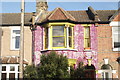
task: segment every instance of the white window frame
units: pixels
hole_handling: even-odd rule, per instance
[[[118,32],[113,32],[114,27],[120,28],[120,26],[113,26],[112,29],[112,43],[113,51],[120,51],[120,47],[118,48],[114,48],[114,34],[119,35],[120,35],[120,33]]]
[[[106,80],[106,74],[104,73],[108,73],[108,80],[112,80],[112,70],[102,70],[102,74],[101,75],[103,80]]]
[[[18,76],[20,72],[18,70],[19,66],[18,68],[19,64],[2,64],[2,66],[6,66],[6,71],[2,71],[2,73],[6,73],[6,79],[9,80],[9,74],[11,73],[15,73],[15,80],[18,80]],[[14,66],[15,67],[15,71],[10,71],[10,66]],[[2,76],[1,75],[1,77],[2,77]]]
[[[20,30],[20,26],[16,27],[12,27],[11,30],[11,39],[10,46],[10,50],[19,50],[20,48],[20,47],[16,49],[15,46],[15,39],[12,38],[15,36],[20,36],[20,34],[16,34],[16,35],[13,34],[13,30]]]
[[[109,76],[109,79],[107,80],[112,80],[113,77],[111,76],[116,73],[116,70],[98,70],[98,73],[101,74],[101,78],[104,80],[105,80],[107,79],[103,78],[102,74],[103,75],[102,73],[104,73],[105,76],[105,72],[108,72]]]

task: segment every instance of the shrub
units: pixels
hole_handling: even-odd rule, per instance
[[[38,77],[37,68],[36,67],[32,65],[29,65],[25,67],[24,74],[24,78],[27,79],[31,80],[39,78]]]
[[[67,57],[63,56],[64,55],[59,55],[52,51],[50,54],[44,55],[41,56],[41,63],[38,69],[38,72],[39,78],[43,79],[47,79],[45,78],[50,79],[58,79],[56,80],[60,79],[69,78],[68,67],[68,61]]]

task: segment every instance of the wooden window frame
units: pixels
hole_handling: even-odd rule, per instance
[[[69,49],[73,49],[74,44],[73,46],[74,43],[73,42],[73,35],[74,37],[73,32],[73,30],[74,24],[68,23],[50,23],[47,25],[48,29],[48,47],[43,47],[46,49],[66,49],[64,48]],[[65,40],[64,45],[63,47],[53,47],[53,41],[52,37],[53,39],[52,32],[53,28],[52,30],[53,26],[64,26],[64,39],[65,37],[64,42]],[[68,37],[69,39],[68,27],[71,27],[72,29],[72,37],[71,35],[72,40],[71,38],[72,45],[70,48],[69,45],[69,41]],[[46,44],[46,40],[44,43]],[[59,37],[61,36],[56,36]],[[56,37],[55,35],[54,37]],[[45,34],[46,34],[46,33],[45,32]],[[46,45],[45,44],[45,46],[46,46]]]
[[[84,26],[84,44],[84,49],[90,49],[91,45],[90,42],[91,44],[90,35],[90,26]],[[85,31],[86,28],[89,28],[89,38],[86,38],[86,33],[85,35],[86,31],[85,33],[86,29]],[[89,46],[87,48],[86,45],[87,43],[85,41],[87,39],[89,39]]]

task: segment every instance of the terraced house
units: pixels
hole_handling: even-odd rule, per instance
[[[118,79],[119,78],[120,80],[119,66],[120,68],[120,54],[120,41],[118,37],[119,35],[119,28],[120,24],[119,15],[120,17],[119,9],[117,10],[95,10],[91,7],[88,7],[88,10],[78,11],[67,11],[61,8],[57,8],[52,11],[47,11],[48,6],[46,2],[39,2],[39,0],[36,3],[36,13],[26,13],[25,16],[25,39],[24,41],[25,45],[24,62],[29,64],[33,63],[36,66],[40,64],[40,56],[44,54],[48,54],[49,52],[54,51],[58,54],[62,54],[68,58],[69,65],[74,67],[74,68],[78,67],[78,62],[83,62],[86,67],[88,75],[85,77],[90,78],[103,78],[103,80],[107,80],[106,79],[110,80],[114,78]],[[1,44],[2,48],[1,46],[2,64],[2,77],[7,77],[8,79],[10,75],[11,75],[16,78],[18,78],[18,62],[13,62],[19,60],[18,49],[19,51],[19,38],[16,38],[20,35],[19,34],[18,28],[13,28],[15,27],[19,27],[20,25],[20,17],[19,13],[15,13],[9,14],[3,13],[1,29]],[[13,65],[17,65],[17,67],[13,68]],[[10,70],[17,70],[16,74],[15,72]],[[13,38],[12,34],[14,34],[15,38]],[[16,17],[11,17],[13,16],[18,16]],[[16,30],[18,31],[14,31],[14,29]],[[10,20],[8,18],[9,16]],[[6,67],[8,66],[9,68]]]
[[[7,79],[12,78],[12,79],[14,78],[18,78],[19,72],[19,59],[20,61],[19,53],[20,45],[19,47],[20,43],[20,27],[21,23],[20,22],[21,19],[20,15],[22,14],[18,13],[0,13],[0,14],[2,17],[2,24],[0,24],[0,34],[1,32],[0,39],[0,48],[2,67],[2,79],[9,78]],[[32,14],[30,13],[26,13],[25,15],[25,19],[24,36],[24,62],[23,60],[24,64],[24,65],[28,65],[32,64],[32,33],[30,29],[30,25],[31,23],[29,22],[32,16]]]

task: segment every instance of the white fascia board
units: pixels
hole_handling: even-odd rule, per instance
[[[112,21],[110,24],[110,26],[120,26],[120,21]]]

